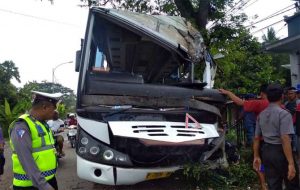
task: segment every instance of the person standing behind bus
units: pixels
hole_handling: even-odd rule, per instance
[[[263,111],[260,114],[257,119],[253,149],[254,153],[253,168],[258,172],[260,167],[262,157],[265,168],[265,175],[269,190],[282,190],[282,182],[285,182],[286,189],[291,190],[300,190],[299,184],[298,169],[294,160],[291,145],[291,137],[294,133],[293,120],[291,114],[280,106],[283,95],[283,88],[278,84],[270,84],[267,89],[267,97],[270,103],[268,107]],[[260,152],[261,137],[265,140],[262,146],[262,151]]]
[[[268,107],[269,103],[268,99],[267,101],[267,97],[266,90],[268,85],[266,84],[262,84],[260,88],[260,95],[261,99],[249,100],[244,100],[240,98],[230,91],[223,89],[219,89],[219,90],[222,94],[226,95],[237,105],[242,106],[245,112],[253,112],[258,118],[258,116],[264,109]],[[261,187],[262,190],[267,190],[264,173],[264,168],[262,163],[260,170],[256,171],[259,178],[260,183]]]
[[[287,101],[283,103],[287,111],[294,117],[295,117],[296,112],[297,104],[299,103],[298,100],[296,92],[297,92],[296,88],[294,87],[289,87],[287,90]],[[292,146],[293,152],[296,152],[300,150],[298,150],[297,141],[297,135],[293,135],[292,138]],[[294,124],[295,122],[295,118],[294,119]]]

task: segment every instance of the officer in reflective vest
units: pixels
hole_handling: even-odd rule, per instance
[[[53,135],[46,122],[47,120],[52,119],[57,104],[61,96],[61,93],[50,94],[41,92],[33,91],[35,96],[32,103],[32,107],[29,114],[23,114],[11,124],[9,128],[10,140],[10,144],[13,154],[12,153],[13,172],[14,176],[13,181],[13,189],[16,190],[22,189],[57,190],[57,182],[55,177],[57,164]]]

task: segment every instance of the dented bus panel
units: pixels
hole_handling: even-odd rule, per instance
[[[76,65],[79,75],[77,99],[78,131],[78,143],[76,147],[77,159],[77,173],[80,178],[98,183],[110,185],[125,185],[134,184],[142,181],[166,177],[176,170],[181,169],[184,164],[191,162],[200,162],[207,159],[222,136],[219,129],[221,115],[218,107],[224,105],[225,99],[217,90],[205,88],[206,83],[197,83],[194,79],[194,65],[210,56],[206,50],[200,33],[181,17],[175,17],[140,14],[126,11],[98,8],[91,8],[89,15],[85,38],[81,50],[77,54],[77,61]]]

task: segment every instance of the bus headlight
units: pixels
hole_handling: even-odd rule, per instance
[[[116,157],[116,161],[117,160],[120,162],[126,162],[127,161],[127,157],[125,156],[120,155]]]
[[[85,154],[87,152],[85,147],[80,147],[78,150],[79,153],[81,154]]]
[[[89,141],[87,137],[83,137],[84,138],[81,138],[80,142],[82,143],[80,144],[87,145]]]
[[[99,147],[95,146],[94,146],[90,148],[90,153],[93,155],[97,155],[98,154],[100,150]]]
[[[133,165],[128,155],[118,151],[110,147],[104,143],[97,139],[91,136],[80,128],[79,127],[78,133],[78,137],[79,141],[77,145],[76,150],[77,155],[87,160],[98,163],[111,165],[118,166],[131,166]]]
[[[114,154],[113,151],[109,150],[105,150],[107,151],[104,151],[103,156],[104,159],[108,161],[112,160],[114,158]]]

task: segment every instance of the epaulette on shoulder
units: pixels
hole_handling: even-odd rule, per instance
[[[28,128],[30,131],[30,128],[24,118],[18,117],[20,118],[17,118],[13,123],[12,121],[11,125],[15,125],[16,123],[21,122],[25,123],[25,124]],[[10,132],[11,132],[11,131],[10,130]]]

